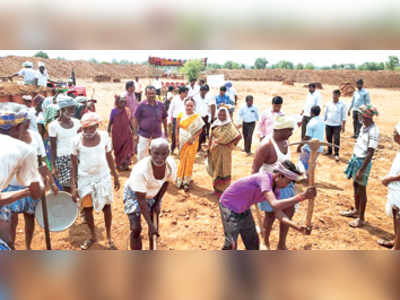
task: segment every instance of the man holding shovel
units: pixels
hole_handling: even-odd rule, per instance
[[[130,224],[130,248],[133,250],[142,250],[141,225],[141,214],[145,219],[149,228],[149,234],[150,250],[154,249],[153,237],[159,235],[158,230],[158,221],[153,222],[158,219],[160,211],[161,201],[167,189],[169,182],[175,182],[177,168],[174,160],[169,155],[169,145],[166,139],[158,138],[151,141],[150,148],[150,156],[142,159],[135,165],[124,189],[124,200],[125,212],[128,216]],[[153,218],[155,213],[157,218]]]
[[[265,172],[272,173],[274,169],[278,164],[290,159],[290,150],[288,146],[288,139],[292,136],[295,125],[295,121],[288,117],[284,116],[277,116],[274,122],[274,127],[273,134],[263,140],[256,152],[254,161],[253,162],[252,173]],[[270,249],[269,238],[275,218],[275,213],[273,209],[267,201],[258,204],[258,209],[265,212],[265,217],[263,221],[258,210],[256,212],[261,229],[262,235],[265,240],[265,244],[268,249]],[[286,250],[286,239],[289,228],[288,224],[280,223],[280,230],[279,241],[277,249],[282,250]],[[282,188],[280,192],[280,199],[286,199],[294,196],[294,183],[289,183],[287,187]],[[295,206],[288,206],[283,209],[283,212],[287,215],[290,220],[293,216],[295,211]],[[265,228],[265,234],[263,231]]]

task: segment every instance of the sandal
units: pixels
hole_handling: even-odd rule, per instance
[[[184,191],[187,192],[189,191],[189,184],[184,184],[183,187]]]
[[[346,217],[352,218],[356,218],[358,217],[357,210],[356,210],[353,208],[352,208],[349,210],[340,212],[340,215]]]
[[[81,250],[88,250],[96,241],[96,240],[92,239],[92,238],[87,240],[80,246]]]
[[[377,243],[381,246],[391,249],[394,245],[394,241],[393,240],[391,241],[386,240],[382,239],[378,240]]]
[[[360,228],[364,225],[364,221],[363,221],[358,218],[357,219],[349,223],[349,226],[353,228]]]
[[[117,250],[117,248],[114,243],[112,239],[109,239],[108,241],[108,245],[110,250]]]

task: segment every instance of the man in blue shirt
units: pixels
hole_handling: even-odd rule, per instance
[[[321,110],[319,106],[313,106],[311,109],[311,119],[307,125],[306,132],[304,140],[308,140],[317,139],[321,142],[324,140],[325,124],[319,115],[320,115]],[[311,150],[308,144],[303,146],[301,155],[300,160],[304,166],[306,171],[308,171],[308,164],[311,152]],[[318,154],[323,152],[323,148],[322,145],[318,151]]]
[[[362,126],[359,108],[363,105],[367,105],[371,104],[370,96],[368,91],[364,88],[363,87],[363,81],[364,80],[360,79],[357,82],[357,90],[353,93],[352,102],[350,107],[348,111],[348,116],[350,116],[350,113],[353,108],[353,120],[354,134],[353,138],[358,138],[360,130]]]
[[[258,108],[253,105],[253,96],[249,94],[246,98],[246,104],[241,107],[239,111],[238,124],[242,123],[243,136],[245,149],[244,150],[249,157],[251,154],[251,147],[253,134],[255,127],[257,121],[259,121],[259,117]]]
[[[234,111],[234,103],[226,93],[227,90],[225,86],[222,86],[220,89],[220,94],[215,97],[217,108],[217,109],[222,105],[223,105],[227,106],[231,116],[231,119]]]

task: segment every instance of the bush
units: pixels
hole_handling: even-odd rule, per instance
[[[307,63],[304,68],[308,70],[314,70],[315,68],[315,66],[311,63]]]
[[[389,61],[385,63],[385,69],[392,70],[394,70],[396,66],[400,65],[399,64],[399,60],[397,56],[389,56],[388,60]]]
[[[268,63],[268,61],[264,58],[257,58],[255,61],[254,65],[255,69],[265,69]]]
[[[299,70],[303,70],[304,69],[304,65],[300,63],[296,65],[296,69]]]
[[[49,58],[48,54],[42,51],[37,52],[34,56],[34,57],[38,57],[42,58],[47,59]]]
[[[188,79],[189,81],[193,79],[198,79],[200,74],[205,68],[204,64],[200,61],[202,60],[188,60],[184,65],[184,66],[180,68],[180,72],[184,74]]]

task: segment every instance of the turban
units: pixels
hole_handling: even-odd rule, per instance
[[[286,168],[282,163],[278,162],[274,169],[274,171],[275,171],[283,175],[289,179],[293,181],[298,181],[300,177],[298,174]]]
[[[88,102],[88,98],[84,96],[79,96],[75,98],[75,102],[76,101],[79,103],[83,103]]]
[[[60,110],[64,108],[69,107],[76,106],[76,104],[75,100],[71,97],[63,95],[62,97],[57,97],[57,103],[58,105]]]
[[[363,117],[371,119],[374,117],[372,116],[377,116],[379,114],[376,108],[371,105],[363,105],[359,108],[360,110],[360,112]]]
[[[42,62],[38,62],[38,67],[40,68],[41,67],[45,67],[45,64]]]
[[[400,136],[400,122],[396,125],[395,129]]]
[[[22,95],[22,99],[25,101],[32,101],[32,96],[28,95],[24,95],[23,97]]]
[[[0,106],[0,129],[9,131],[11,128],[16,126],[24,122],[28,118],[27,113],[27,112],[23,110],[24,106],[18,104],[12,103],[7,103],[4,105]]]
[[[93,112],[89,112],[85,114],[84,114],[80,122],[81,123],[81,127],[84,128],[96,125],[101,123],[101,119],[99,115],[97,113]]]
[[[24,67],[31,67],[32,68],[33,67],[33,63],[29,61],[25,61],[22,65]]]
[[[232,87],[232,83],[229,81],[225,83],[225,87],[227,88],[231,88]]]
[[[295,127],[295,122],[292,118],[284,116],[278,116],[275,118],[274,125],[274,130],[287,129],[294,129]]]

